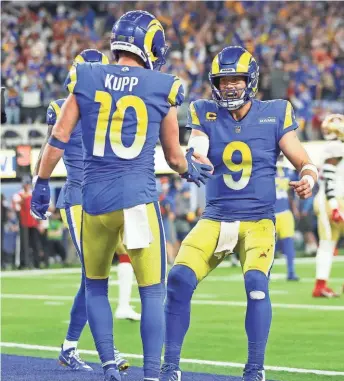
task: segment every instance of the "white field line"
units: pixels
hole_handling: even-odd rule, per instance
[[[301,257],[303,258],[295,258],[294,263],[297,264],[315,264],[315,257],[309,257],[311,258],[305,257]],[[273,267],[277,266],[286,265],[286,259],[283,257],[279,258],[274,259]],[[232,263],[229,261],[224,261],[217,267],[221,268],[225,268],[232,267]],[[341,256],[334,256],[333,258],[333,262],[344,262],[344,255],[339,255]]]
[[[20,277],[18,278],[27,277],[34,277],[38,275],[42,276],[45,275],[52,275],[75,274],[81,274],[81,268],[75,267],[77,268],[46,269],[37,270],[25,270],[3,271],[0,274],[0,278],[13,278]],[[315,264],[315,258],[295,258],[295,264]],[[284,258],[277,258],[274,262],[274,266],[285,266],[286,262]],[[227,262],[222,262],[219,266],[219,268],[226,268],[232,266],[230,262],[226,261]],[[333,258],[333,262],[344,262],[344,256],[337,256]],[[112,266],[111,271],[116,273],[116,266]]]
[[[344,372],[336,371],[331,371],[310,369],[294,368],[274,366],[265,366],[265,370],[280,371],[294,373],[312,374],[332,376],[344,376]],[[7,342],[1,342],[0,346],[6,348],[14,348],[32,350],[56,352],[57,354],[60,350],[60,347],[56,347],[35,345],[24,344]],[[204,365],[208,365],[216,367],[243,368],[244,364],[239,363],[225,362],[204,360],[194,359],[181,359],[181,362],[184,363]],[[80,354],[85,354],[98,356],[97,352],[93,350],[79,350]],[[135,354],[131,354],[123,353],[124,358],[125,357],[137,359],[142,359],[142,355]]]
[[[205,278],[205,282],[243,282],[243,275],[241,274],[234,274],[232,275],[210,275]],[[282,282],[287,283],[286,278],[286,273],[276,273],[272,272],[270,278],[272,283],[278,282]],[[299,282],[295,282],[294,284],[303,283],[315,283],[315,278],[307,278],[301,277],[301,278]],[[344,282],[344,277],[342,278],[331,278],[330,281],[332,283],[339,283],[343,284]]]
[[[21,294],[2,294],[0,298],[7,299],[15,299],[34,300],[65,301],[70,300],[70,301],[74,300],[74,296],[43,295]],[[304,304],[271,303],[273,308],[294,309],[316,310],[327,311],[344,311],[344,306],[331,306]],[[206,300],[199,300],[195,299],[190,303],[197,305],[203,305],[226,306],[246,307],[246,302],[240,301],[228,301]],[[132,298],[130,302],[136,303],[140,303],[140,298]],[[114,302],[118,300],[117,298],[110,298],[109,301]]]

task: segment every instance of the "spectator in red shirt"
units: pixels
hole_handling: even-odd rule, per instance
[[[18,216],[20,224],[20,268],[27,267],[32,267],[39,268],[40,264],[40,257],[43,257],[43,253],[42,248],[40,235],[38,229],[38,221],[33,218],[30,213],[30,207],[32,195],[31,179],[28,177],[23,179],[22,184],[23,188],[12,197],[13,208],[16,212]]]

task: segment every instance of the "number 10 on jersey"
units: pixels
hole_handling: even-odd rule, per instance
[[[120,98],[116,103],[116,109],[113,114],[111,120],[109,136],[111,148],[116,155],[123,159],[132,159],[138,156],[141,152],[146,140],[148,124],[148,114],[146,106],[142,99],[133,95],[127,95]],[[100,106],[95,133],[93,152],[93,156],[103,157],[105,153],[106,136],[110,117],[111,108],[113,100],[110,93],[103,91],[96,91],[95,98],[95,102],[99,102]],[[122,142],[122,129],[125,122],[125,115],[126,111],[130,106],[135,110],[137,122],[137,126],[134,141],[130,147],[125,147]]]

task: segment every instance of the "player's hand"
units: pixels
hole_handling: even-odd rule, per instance
[[[342,212],[338,209],[333,209],[332,212],[331,216],[331,220],[337,223],[339,223],[344,222],[344,213]]]
[[[312,189],[310,184],[307,179],[304,178],[298,181],[293,181],[289,182],[289,184],[294,190],[301,199],[306,199],[312,196]]]
[[[199,163],[208,165],[212,167],[212,171],[211,169],[210,174],[213,174],[214,170],[213,166],[211,162],[207,157],[195,152],[194,151],[192,157],[193,155],[194,161],[195,161]]]
[[[31,206],[31,210],[30,212],[33,217],[38,220],[45,220],[52,214],[48,210],[50,202],[50,189],[48,179],[42,179],[38,177],[34,188],[32,193]]]
[[[211,173],[210,173],[213,169],[213,167],[209,165],[201,163],[197,163],[197,162],[193,160],[194,148],[190,148],[187,153],[186,155],[186,159],[188,164],[188,168],[186,172],[182,174],[181,173],[181,177],[186,179],[188,183],[189,182],[194,182],[199,188],[201,185],[201,183],[205,184],[208,179],[212,177]]]

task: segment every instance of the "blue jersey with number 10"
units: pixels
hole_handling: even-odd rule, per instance
[[[214,178],[209,181],[206,186],[206,205],[203,217],[209,219],[219,221],[254,221],[266,218],[274,220],[274,207],[276,196],[275,183],[276,161],[280,152],[279,141],[286,133],[297,128],[291,104],[285,100],[265,101],[253,100],[248,114],[240,121],[235,121],[227,109],[218,106],[214,101],[198,100],[190,105],[188,120],[188,125],[192,128],[204,132],[209,138],[209,148],[208,157],[214,166]]]
[[[106,65],[95,63],[84,63],[72,67],[67,85],[69,91],[75,95],[80,111],[84,152],[83,208],[89,214],[96,215],[157,201],[157,195],[154,168],[154,156],[156,144],[159,138],[161,122],[168,112],[170,107],[180,105],[184,100],[183,88],[180,80],[176,77],[138,67],[115,65]]]

